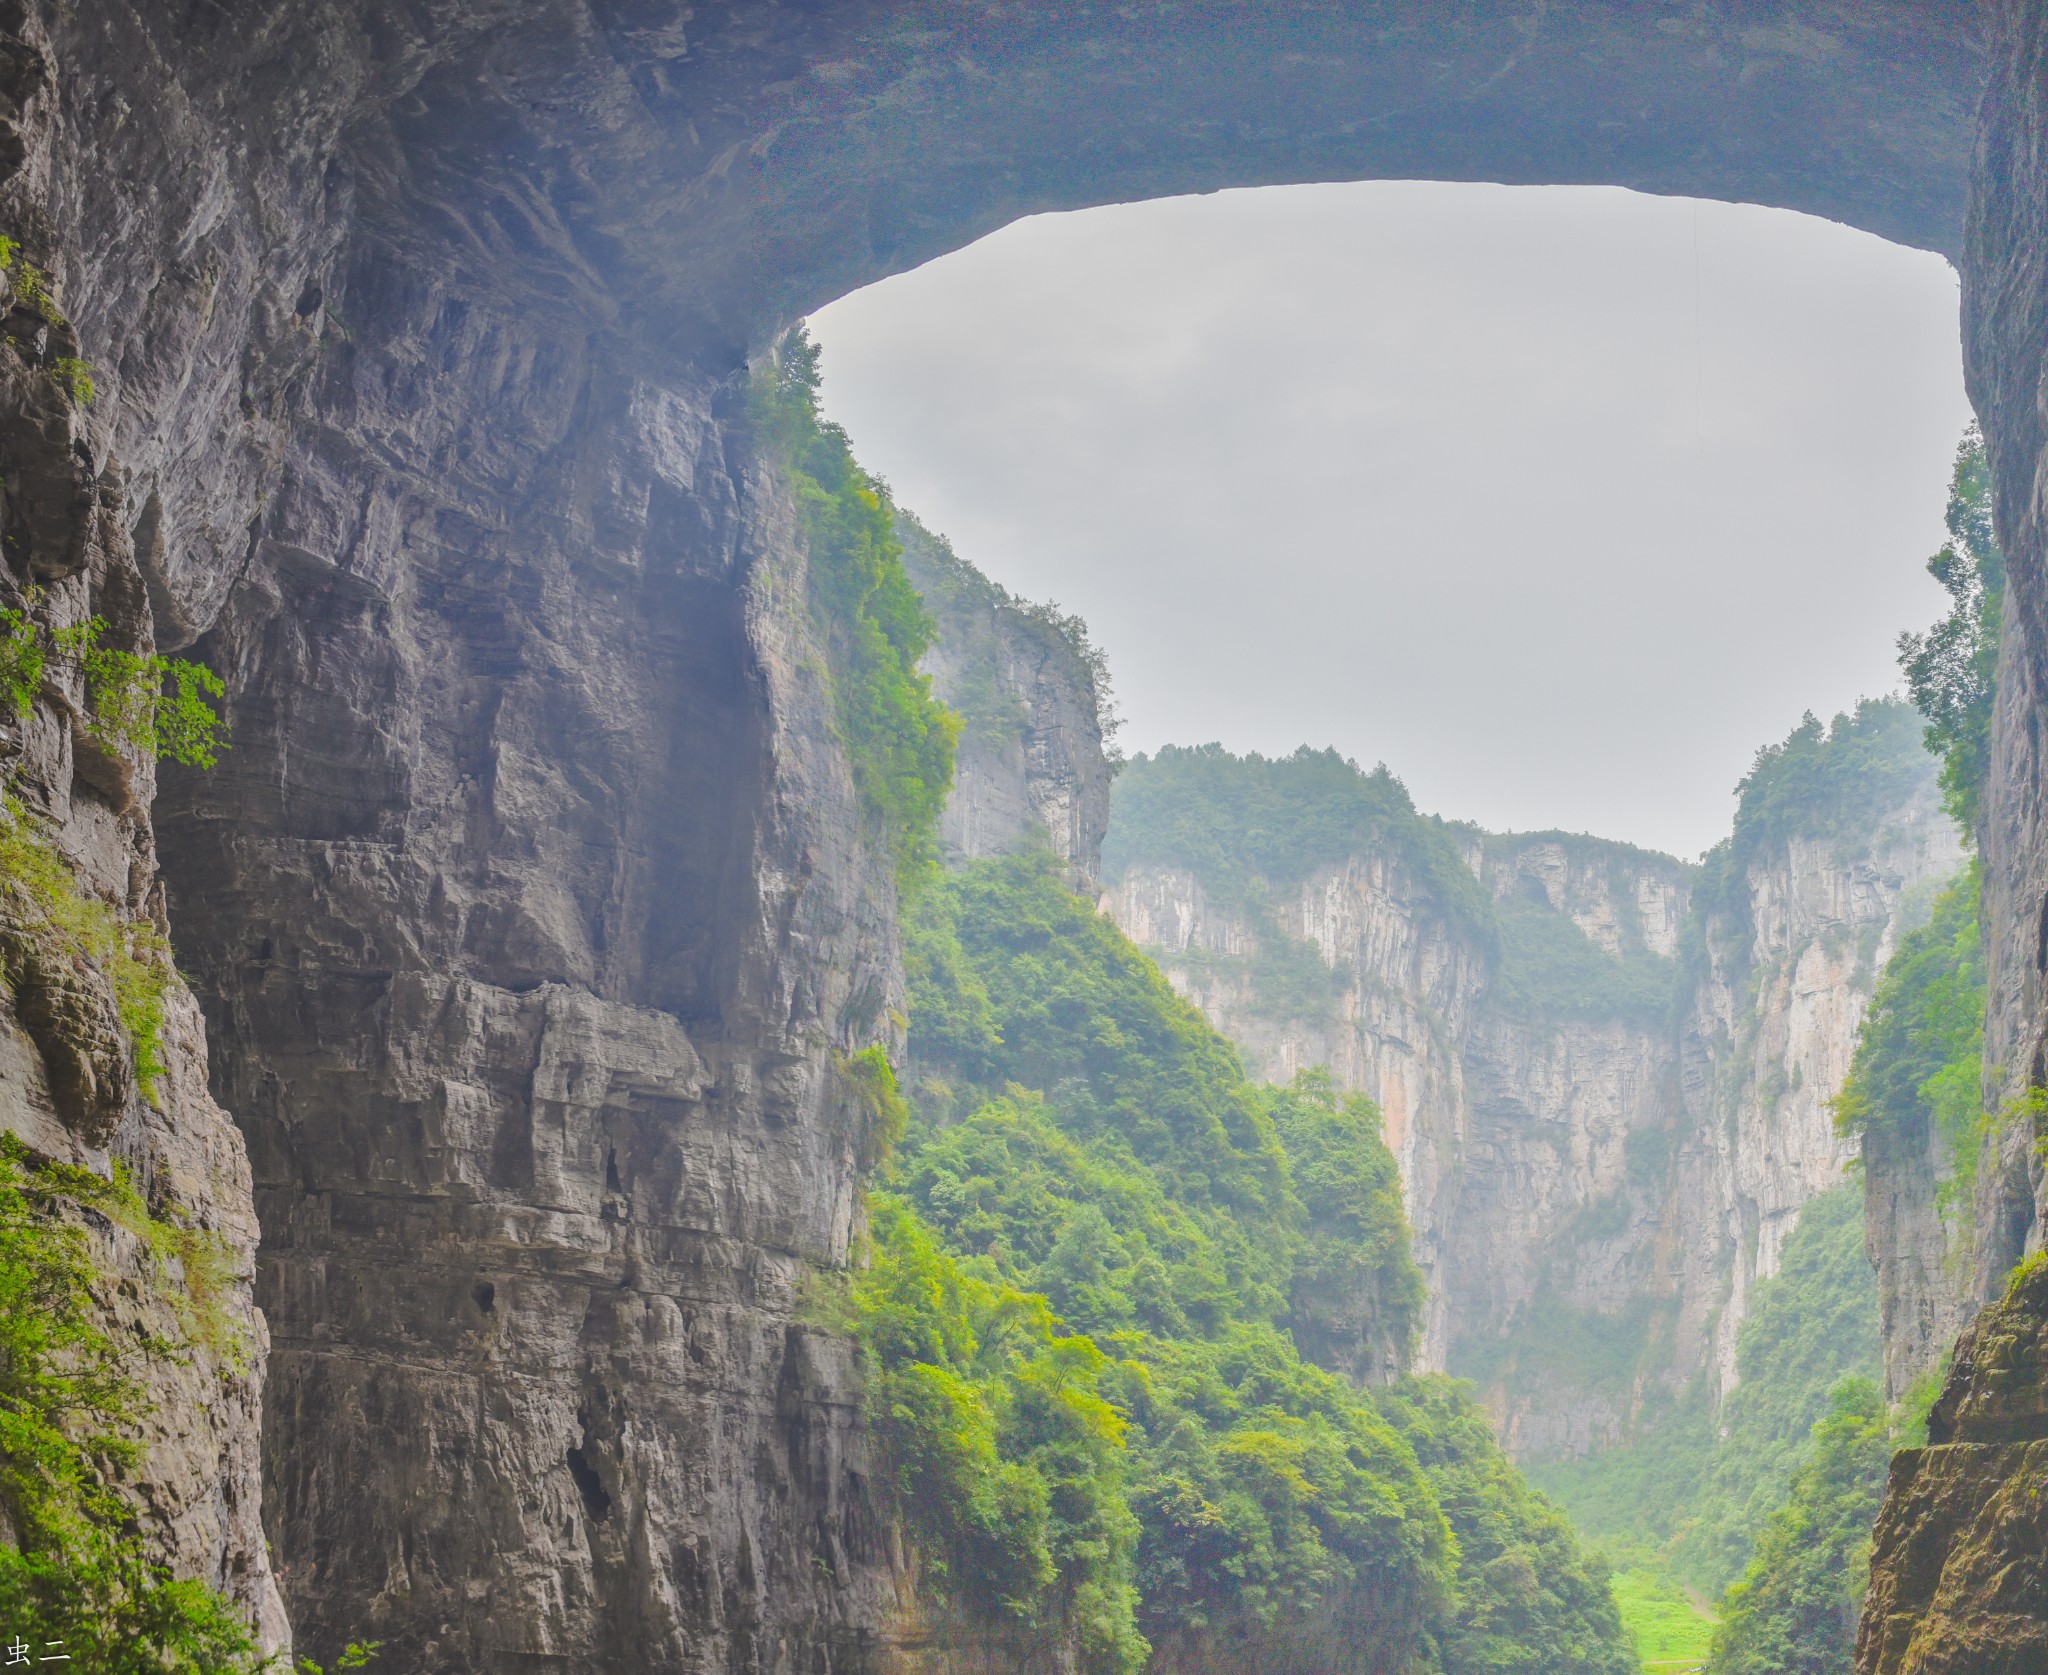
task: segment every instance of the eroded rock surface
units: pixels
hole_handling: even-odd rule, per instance
[[[1929,1418],[1927,1446],[1897,1455],[1874,1539],[1871,1586],[1859,1628],[1856,1665],[1868,1675],[2020,1675],[2048,1667],[2048,1385],[2048,1268],[2036,1262],[2032,1272],[1975,1320],[1956,1346],[1953,1370]]]
[[[1097,676],[1079,622],[1011,597],[908,516],[898,518],[906,569],[934,617],[938,636],[924,664],[937,696],[963,718],[953,786],[941,823],[940,842],[948,860],[981,858],[1042,842],[1087,878],[1098,872],[1114,767],[1106,755]]]
[[[83,338],[67,314],[75,296],[57,277],[69,252],[47,209],[70,162],[56,54],[40,17],[28,7],[0,7],[0,219],[12,241],[0,285],[0,586],[9,672],[26,707],[0,706],[0,751],[10,852],[41,857],[0,871],[0,1122],[37,1160],[79,1167],[105,1179],[124,1169],[152,1214],[196,1233],[219,1262],[189,1277],[131,1227],[91,1208],[76,1213],[91,1249],[102,1324],[117,1345],[148,1338],[182,1347],[176,1355],[133,1356],[128,1366],[145,1400],[139,1465],[126,1483],[140,1527],[173,1573],[219,1589],[246,1609],[264,1650],[286,1649],[290,1634],[262,1531],[259,1426],[269,1341],[251,1292],[257,1231],[243,1139],[209,1091],[207,1041],[191,994],[167,972],[152,1078],[143,1078],[104,949],[77,934],[76,921],[89,912],[110,936],[155,945],[165,915],[150,808],[156,770],[145,749],[96,733],[77,659],[48,656],[32,680],[20,652],[97,621],[100,646],[146,657],[157,643],[133,536],[138,514],[119,414],[89,403],[78,377]],[[191,1297],[199,1287],[213,1290],[203,1312]]]

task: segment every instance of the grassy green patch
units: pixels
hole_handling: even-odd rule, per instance
[[[1655,1564],[1642,1563],[1616,1569],[1612,1577],[1613,1594],[1625,1632],[1637,1651],[1645,1671],[1655,1675],[1677,1675],[1703,1669],[1712,1644],[1717,1619],[1701,1608],[1678,1581]]]

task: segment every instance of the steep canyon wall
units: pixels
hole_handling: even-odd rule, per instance
[[[1963,858],[1923,760],[1908,787],[1873,787],[1856,836],[1792,830],[1748,855],[1697,902],[1695,867],[1627,846],[1569,836],[1499,837],[1453,826],[1444,831],[1493,911],[1487,921],[1461,911],[1395,841],[1364,837],[1358,852],[1294,881],[1206,882],[1192,870],[1144,860],[1143,837],[1122,840],[1104,906],[1271,1081],[1315,1065],[1382,1104],[1431,1294],[1423,1357],[1482,1381],[1512,1447],[1526,1456],[1584,1453],[1624,1435],[1651,1384],[1677,1391],[1703,1371],[1719,1391],[1735,1380],[1734,1343],[1753,1284],[1775,1272],[1778,1252],[1806,1200],[1841,1180],[1856,1148],[1837,1136],[1829,1102],[1844,1080],[1862,1008],[1896,938]],[[1302,963],[1320,964],[1330,981],[1303,1001]],[[1932,1217],[1931,1190],[1910,1203]]]

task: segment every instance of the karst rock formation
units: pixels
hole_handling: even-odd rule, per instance
[[[0,229],[18,249],[0,359],[0,529],[10,580],[131,649],[191,655],[225,676],[233,747],[212,772],[142,764],[94,744],[53,694],[7,739],[18,794],[119,912],[165,924],[190,988],[170,1001],[168,1070],[153,1103],[122,1083],[91,984],[12,978],[0,1048],[6,1126],[51,1157],[128,1160],[240,1253],[245,1364],[165,1372],[147,1506],[176,1565],[245,1599],[268,1638],[326,1657],[351,1636],[382,1639],[386,1669],[850,1671],[901,1661],[902,1555],[870,1496],[851,1352],[803,1310],[805,1275],[843,1261],[857,1223],[864,1116],[834,1062],[887,1034],[900,983],[891,867],[867,843],[803,609],[797,511],[748,437],[747,367],[802,312],[1031,212],[1231,185],[1379,177],[1606,183],[1795,207],[1950,255],[1963,272],[1969,385],[1990,441],[2011,578],[1986,860],[1998,1094],[2048,1081],[2048,529],[2048,15],[2023,0],[1752,0],[1302,4],[675,0],[8,0],[0,4]],[[1929,1449],[1902,1464],[1880,1531],[1866,1670],[2039,1670],[2048,1627],[2048,1426],[2038,1355],[2048,1296],[2002,1277],[2040,1239],[2041,1162],[2018,1134],[1981,1170],[1971,1328]],[[1070,777],[1017,793],[1080,835],[1099,788]],[[922,1648],[926,1667],[994,1668],[971,1649]],[[1062,726],[1050,687],[1031,700],[1045,739]],[[50,276],[41,310],[20,262]]]

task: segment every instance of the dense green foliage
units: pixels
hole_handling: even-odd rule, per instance
[[[138,1233],[160,1261],[182,1230],[160,1229],[124,1180],[105,1181],[79,1170],[32,1165],[17,1141],[0,1141],[0,1511],[11,1539],[0,1543],[0,1621],[42,1643],[57,1642],[74,1667],[110,1675],[248,1675],[277,1665],[261,1655],[234,1604],[198,1582],[175,1579],[155,1558],[117,1481],[142,1460],[132,1430],[146,1409],[133,1363],[180,1354],[179,1345],[149,1338],[115,1340],[94,1291],[100,1282],[78,1211],[87,1207]],[[361,1667],[370,1649],[354,1647],[339,1667]]]
[[[1583,1531],[1618,1549],[1650,1553],[1679,1579],[1713,1597],[1738,1575],[1757,1533],[1783,1499],[1811,1428],[1828,1410],[1829,1392],[1845,1377],[1876,1377],[1880,1369],[1875,1280],[1863,1250],[1860,1190],[1849,1182],[1810,1201],[1782,1251],[1779,1274],[1759,1284],[1737,1339],[1738,1384],[1716,1417],[1699,1388],[1648,1418],[1636,1440],[1584,1460],[1545,1463],[1530,1475],[1565,1506]]]
[[[1883,1494],[1896,1439],[1877,1385],[1868,1380],[1851,1378],[1832,1391],[1828,1412],[1812,1427],[1811,1444],[1792,1481],[1790,1495],[1765,1523],[1743,1578],[1729,1589],[1709,1666],[1712,1675],[1850,1675],[1858,1611],[1868,1584],[1871,1531]]]
[[[965,1271],[899,1200],[881,1194],[871,1199],[872,1260],[852,1286],[853,1326],[870,1360],[869,1401],[897,1497],[936,1588],[974,1610],[1028,1620],[1050,1617],[1073,1625],[1090,1669],[1135,1668],[1146,1650],[1135,1629],[1132,1568],[1137,1529],[1123,1492],[1124,1420],[1101,1393],[1108,1360],[1091,1340],[1061,1329],[1043,1299]]]
[[[960,721],[932,696],[929,678],[916,667],[932,643],[933,623],[905,570],[887,490],[855,462],[845,432],[820,416],[818,351],[799,330],[786,339],[775,362],[754,387],[756,429],[776,454],[797,500],[806,538],[813,619],[829,653],[835,713],[865,808],[904,870],[926,865],[933,854],[933,834],[949,788]]]
[[[1495,1444],[1491,1423],[1462,1386],[1441,1376],[1408,1379],[1376,1398],[1381,1409],[1416,1452],[1459,1545],[1456,1607],[1440,1633],[1443,1667],[1449,1671],[1631,1671],[1604,1564],[1581,1555],[1577,1534],[1561,1512],[1533,1490]]]
[[[209,668],[189,661],[128,652],[102,644],[107,624],[97,616],[70,628],[52,630],[22,610],[0,609],[0,707],[25,720],[51,666],[80,675],[85,688],[87,733],[103,744],[202,768],[214,767],[223,748],[222,719],[207,700],[221,698],[225,685]],[[31,610],[39,596],[31,589]]]
[[[952,1274],[917,1287],[967,1324],[908,1355],[862,1329],[891,1417],[893,1471],[919,1530],[973,1608],[1082,1625],[1090,1669],[1131,1669],[1148,1639],[1289,1632],[1335,1608],[1349,1636],[1451,1671],[1625,1671],[1630,1665],[1601,1573],[1581,1557],[1566,1525],[1515,1476],[1468,1396],[1445,1380],[1416,1381],[1374,1397],[1304,1358],[1300,1343],[1341,1358],[1368,1338],[1405,1350],[1421,1304],[1393,1165],[1369,1102],[1339,1097],[1325,1076],[1270,1090],[1247,1082],[1233,1052],[1042,854],[976,863],[919,893],[912,926],[911,1095],[920,1108],[876,1215],[877,1243]],[[1067,1343],[1079,1394],[1108,1404],[1090,1454],[1056,1425],[1053,1450],[1008,1428],[1033,1361]],[[920,1371],[917,1400],[900,1395],[903,1367],[938,1368],[953,1384]]]
[[[1810,712],[1781,743],[1764,747],[1737,788],[1738,806],[1730,842],[1741,860],[1796,837],[1859,841],[1871,835],[1877,816],[1906,800],[1932,767],[1921,744],[1914,710],[1897,699],[1865,699],[1824,727]]]
[[[1133,757],[1121,773],[1103,850],[1104,876],[1114,879],[1138,861],[1188,868],[1224,900],[1241,901],[1257,879],[1280,888],[1301,882],[1320,865],[1339,864],[1376,846],[1389,847],[1411,867],[1445,915],[1490,937],[1492,920],[1484,892],[1460,857],[1450,830],[1442,822],[1418,814],[1404,786],[1382,766],[1367,774],[1333,750],[1298,749],[1291,757],[1235,756],[1217,743],[1193,747],[1167,746],[1154,755]]]
[[[1909,1150],[1930,1132],[1939,1140],[1949,1173],[1940,1190],[1942,1209],[1953,1219],[1966,1222],[1973,1202],[1976,1164],[1986,1124],[1980,1088],[1984,1034],[1985,970],[1979,927],[1980,869],[1974,862],[1939,896],[1929,923],[1903,936],[1880,977],[1860,1029],[1848,1077],[1834,1107],[1842,1131],[1902,1142]]]
[[[1114,1138],[1192,1213],[1208,1218],[1217,1238],[1234,1248],[1226,1260],[1236,1284],[1270,1314],[1278,1302],[1287,1254],[1251,1237],[1251,1222],[1282,1222],[1292,1209],[1284,1158],[1260,1090],[1245,1079],[1234,1050],[1170,987],[1158,969],[1088,902],[1067,889],[1051,856],[1039,853],[973,865],[941,882],[931,893],[929,913],[948,917],[979,986],[990,998],[1001,1045],[995,1062],[1002,1080],[1045,1091],[1057,1100],[1064,1129],[1084,1139]],[[932,1001],[922,989],[912,988],[909,1051],[913,1063],[951,1070],[932,1050],[919,1022]]]
[[[1982,791],[1988,768],[2005,568],[1993,529],[1990,472],[1982,437],[1973,427],[1958,449],[1945,516],[1950,539],[1928,563],[1928,570],[1951,596],[1950,613],[1925,634],[1904,633],[1899,640],[1900,659],[1913,702],[1926,718],[1925,745],[1940,761],[1944,801],[1965,832],[1974,836],[1980,821]]]
[[[1423,1281],[1412,1260],[1397,1166],[1381,1135],[1380,1113],[1367,1099],[1354,1095],[1339,1099],[1326,1072],[1303,1072],[1290,1088],[1270,1090],[1266,1096],[1304,1214],[1296,1252],[1288,1318],[1298,1347],[1317,1364],[1343,1366],[1355,1351],[1359,1300],[1370,1299],[1370,1317],[1404,1367],[1417,1338],[1424,1300]]]

